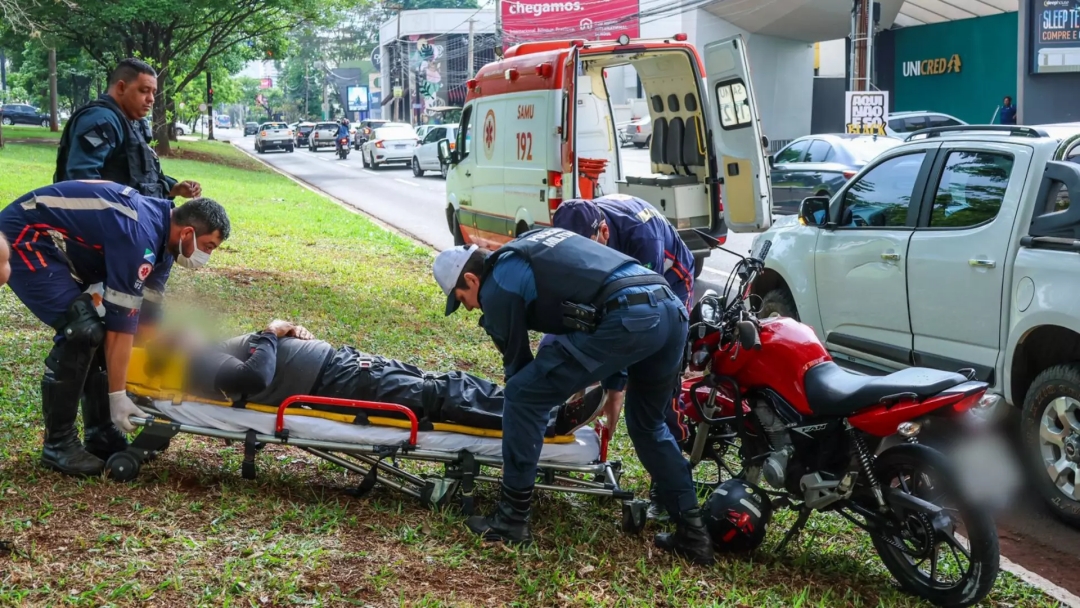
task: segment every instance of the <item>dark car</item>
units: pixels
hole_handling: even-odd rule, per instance
[[[358,150],[361,148],[362,144],[369,139],[374,129],[386,125],[390,121],[378,119],[366,119],[356,123],[353,127],[353,147]]]
[[[309,147],[311,134],[315,127],[315,123],[309,122],[301,122],[296,125],[295,132],[295,143],[296,147]]]
[[[802,200],[811,196],[831,196],[873,158],[894,146],[903,143],[900,139],[882,136],[869,136],[849,134],[823,134],[807,136],[794,140],[770,159],[774,215],[796,214]]]
[[[50,127],[50,116],[42,113],[32,106],[24,104],[5,104],[0,109],[0,123],[6,126],[17,124],[39,125],[43,127]]]
[[[253,135],[258,133],[259,129],[259,124],[255,122],[246,122],[244,126],[244,136]]]

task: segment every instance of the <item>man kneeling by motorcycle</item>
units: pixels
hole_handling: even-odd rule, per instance
[[[174,334],[157,340],[154,350],[180,349],[186,356],[185,390],[196,396],[274,406],[295,395],[307,395],[398,404],[409,407],[421,421],[453,423],[476,428],[502,430],[503,389],[487,380],[459,371],[432,373],[400,361],[362,353],[349,346],[338,348],[316,338],[304,327],[276,319],[261,332],[235,337],[215,346],[205,345]],[[582,398],[557,407],[552,411],[547,436],[569,434],[591,421],[600,412],[602,391],[596,389]],[[357,409],[324,405],[312,405],[312,409],[356,415]]]

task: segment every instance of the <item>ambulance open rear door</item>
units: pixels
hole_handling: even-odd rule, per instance
[[[740,35],[709,44],[703,49],[710,106],[708,119],[712,137],[718,157],[719,176],[722,181],[722,198],[726,227],[735,232],[762,232],[770,227],[772,218],[769,168],[763,143],[762,131],[751,82],[745,42]]]
[[[563,186],[562,191],[564,201],[578,196],[578,173],[576,144],[577,110],[577,80],[579,69],[579,49],[576,45],[571,47],[563,66],[562,99],[562,123],[560,127],[561,143],[562,177]]]

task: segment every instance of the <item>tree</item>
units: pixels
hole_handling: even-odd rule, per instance
[[[302,23],[320,23],[342,4],[354,4],[363,0],[157,0],[80,0],[76,2],[33,0],[0,0],[6,3],[17,1],[36,32],[69,42],[82,49],[99,64],[109,70],[122,57],[140,57],[157,68],[159,94],[155,99],[154,126],[158,152],[163,155],[169,152],[169,115],[175,112],[171,98],[181,92],[218,61],[256,58],[279,50],[285,42],[284,34]]]

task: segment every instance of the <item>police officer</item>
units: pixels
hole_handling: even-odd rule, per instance
[[[506,378],[502,447],[504,473],[500,501],[491,517],[469,517],[468,528],[487,539],[526,544],[532,541],[528,521],[545,428],[552,408],[595,382],[628,369],[627,428],[640,460],[658,484],[659,495],[670,513],[676,514],[677,532],[656,536],[656,545],[705,565],[713,562],[713,549],[698,506],[689,468],[663,419],[674,387],[686,339],[688,312],[659,275],[645,268],[626,255],[565,230],[550,228],[528,232],[490,255],[474,246],[449,248],[436,256],[433,275],[447,296],[446,315],[464,304],[467,310],[482,309],[481,324],[502,353]],[[528,331],[558,335],[552,344],[532,355]]]
[[[558,207],[552,219],[553,226],[571,231],[608,246],[637,260],[640,265],[663,275],[675,295],[689,310],[692,306],[694,283],[694,256],[677,232],[660,212],[649,203],[641,199],[623,194],[611,194],[593,200],[575,199],[567,200]],[[624,374],[603,386],[608,390],[605,408],[609,429],[613,431],[623,403],[622,390],[626,384]],[[676,441],[681,443],[689,437],[689,428],[683,421],[676,396],[665,410],[666,421]],[[650,488],[650,518],[663,518],[654,484]]]
[[[102,179],[129,186],[145,196],[160,198],[186,197],[197,198],[201,195],[201,186],[195,181],[180,182],[163,174],[158,157],[149,144],[152,134],[145,118],[152,109],[157,88],[157,75],[152,67],[138,59],[123,59],[108,77],[108,93],[76,110],[64,128],[57,156],[54,183],[70,180]]]
[[[204,265],[212,252],[229,236],[230,224],[223,207],[209,199],[195,199],[177,208],[168,200],[145,197],[130,187],[103,181],[68,181],[41,188],[24,195],[0,211],[0,230],[11,244],[13,260],[9,286],[33,314],[57,331],[41,385],[45,435],[41,461],[48,467],[69,475],[91,475],[99,473],[109,455],[127,448],[126,438],[117,430],[133,431],[128,415],[141,413],[126,394],[126,376],[135,332],[140,322],[153,322],[159,316],[159,306],[174,259],[182,266],[194,269]],[[85,395],[83,403],[86,448],[80,444],[75,422],[81,395]],[[99,303],[91,293],[94,285],[103,283],[103,296]]]

